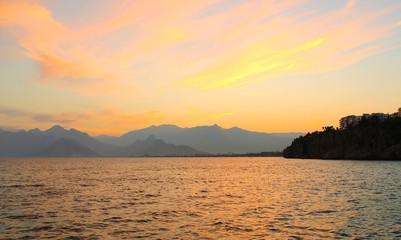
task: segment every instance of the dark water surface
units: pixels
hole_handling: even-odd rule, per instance
[[[0,159],[0,239],[130,239],[134,238],[153,239],[323,239],[327,238],[364,239],[401,239],[401,162],[296,160],[277,158],[139,158],[114,159],[100,158],[96,159]]]

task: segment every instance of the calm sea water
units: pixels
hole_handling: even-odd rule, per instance
[[[277,158],[148,158],[100,159],[0,159],[0,239],[130,239],[134,238],[155,239],[323,239],[327,238],[394,239],[401,238],[401,162],[298,160]]]

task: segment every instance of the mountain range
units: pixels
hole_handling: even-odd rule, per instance
[[[117,146],[125,146],[137,140],[142,140],[152,135],[159,139],[172,144],[181,145],[188,145],[200,151],[216,154],[223,153],[238,153],[240,154],[253,152],[272,151],[281,151],[291,143],[293,139],[305,134],[302,133],[281,133],[271,134],[258,132],[254,132],[235,127],[227,129],[221,127],[217,125],[207,126],[200,126],[189,128],[183,128],[173,125],[161,125],[159,126],[152,126],[142,129],[128,132],[119,137],[112,137],[103,135],[96,137],[97,140]]]
[[[109,154],[112,156],[178,156],[176,155],[183,156],[193,156],[208,155],[208,153],[198,151],[191,147],[183,145],[178,146],[173,144],[168,144],[152,135],[144,140],[137,140],[133,143],[125,147],[119,149]]]
[[[49,129],[44,131],[37,129],[32,129],[27,131],[23,130],[15,132],[5,131],[0,131],[0,157],[25,157],[46,156],[53,157],[58,156],[62,157],[73,156],[85,156],[102,155],[108,152],[115,150],[115,146],[105,143],[100,142],[87,134],[74,129],[67,130],[57,125]]]
[[[186,156],[234,153],[239,154],[272,151],[281,151],[292,142],[294,138],[304,135],[303,133],[292,133],[272,134],[249,131],[238,128],[225,129],[217,125],[209,126],[201,126],[189,128],[183,128],[173,125],[168,125],[152,126],[142,129],[128,132],[118,137],[104,135],[93,137],[85,133],[72,128],[68,130],[58,125],[44,131],[37,129],[32,129],[27,131],[23,130],[15,132],[0,130],[0,157],[84,157],[107,156]]]

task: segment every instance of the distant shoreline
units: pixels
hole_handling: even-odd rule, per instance
[[[102,158],[208,158],[213,157],[213,158],[236,157],[283,157],[283,152],[264,152],[262,153],[258,153],[236,154],[222,154],[200,155],[176,155],[154,156],[149,155],[139,156],[81,156],[59,157],[49,157],[27,156],[11,157],[7,157],[1,156],[0,159],[58,159],[56,158],[63,159],[85,158],[89,159]]]

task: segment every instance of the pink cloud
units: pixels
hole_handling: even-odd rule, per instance
[[[383,14],[395,11],[391,8],[383,9],[359,10],[355,0],[348,1],[343,8],[335,9],[321,15],[318,8],[300,12],[300,7],[314,2],[309,0],[287,1],[259,0],[243,2],[200,17],[211,6],[224,3],[217,0],[195,1],[109,1],[81,25],[58,21],[45,1],[0,1],[2,12],[0,19],[0,29],[15,37],[16,43],[25,49],[26,56],[38,63],[41,76],[37,83],[90,95],[127,95],[152,91],[161,86],[185,86],[201,89],[222,88],[239,86],[267,79],[289,73],[323,71],[333,70],[347,66],[382,50],[383,46],[377,43],[380,39],[385,39],[390,33],[389,27],[379,22]]]

